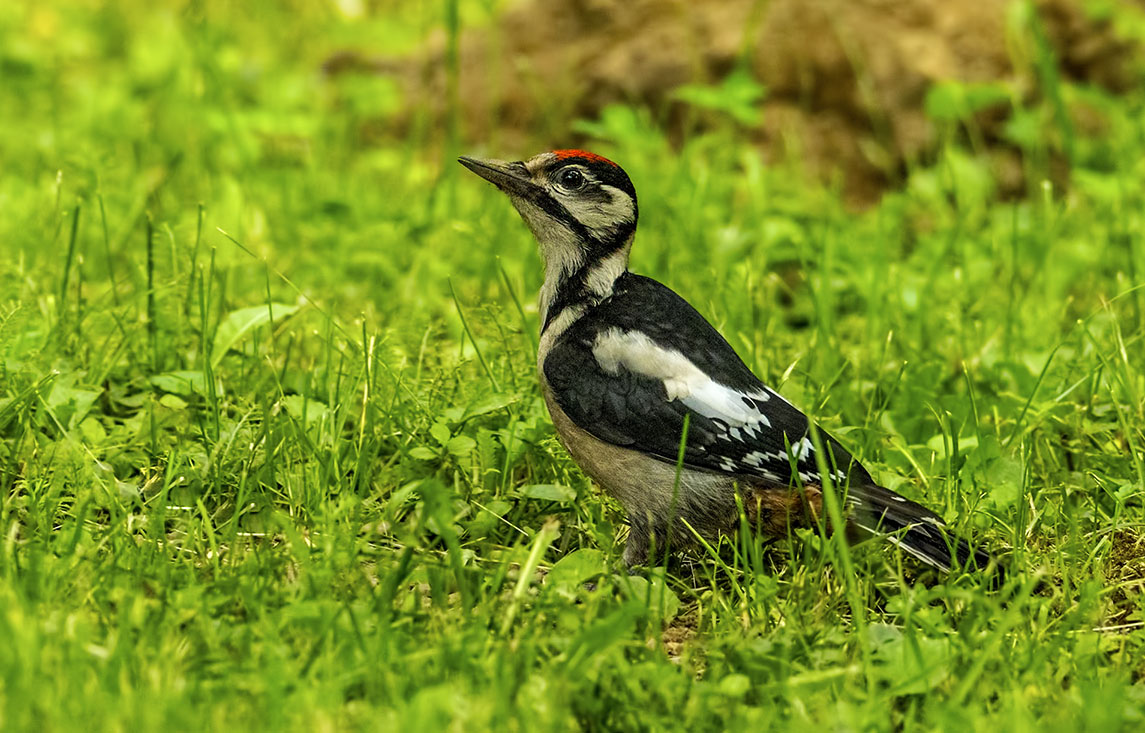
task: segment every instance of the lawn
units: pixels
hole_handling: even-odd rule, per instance
[[[1016,200],[998,196],[989,161],[938,93],[931,100],[946,142],[874,206],[855,211],[837,188],[808,181],[796,160],[765,166],[710,90],[708,123],[674,147],[650,111],[616,106],[577,127],[629,172],[640,195],[641,222],[632,268],[665,281],[709,316],[757,373],[840,438],[885,485],[924,503],[998,551],[1011,570],[1000,591],[973,574],[936,575],[882,542],[842,548],[808,532],[762,547],[743,537],[630,577],[621,568],[624,515],[583,476],[556,441],[533,374],[541,264],[529,233],[500,194],[453,162],[458,153],[520,158],[538,151],[462,145],[423,126],[385,127],[406,104],[391,80],[371,74],[322,75],[322,60],[344,47],[408,50],[449,21],[451,4],[384,3],[376,15],[358,16],[355,5],[60,0],[0,5],[0,728],[7,730],[305,729],[480,730],[956,729],[960,730],[1135,729],[1145,723],[1145,544],[1145,93],[1116,97],[1063,83],[1009,110],[1029,189]],[[1085,137],[1054,112],[1056,103],[1086,105],[1103,119],[1102,134]],[[1069,185],[1048,183],[1049,160],[1068,154]],[[489,23],[488,4],[462,4],[460,23]]]

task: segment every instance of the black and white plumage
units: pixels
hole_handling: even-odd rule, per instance
[[[917,558],[945,571],[962,564],[986,568],[991,556],[948,534],[939,515],[878,485],[835,439],[819,430],[819,445],[828,455],[818,457],[807,417],[757,378],[728,343],[689,303],[659,282],[627,271],[628,256],[635,233],[638,209],[635,190],[623,169],[606,159],[582,150],[546,152],[527,161],[509,163],[461,157],[460,163],[505,191],[537,239],[546,265],[540,305],[543,322],[537,363],[544,395],[560,439],[580,466],[625,507],[632,525],[624,559],[629,565],[648,562],[651,543],[689,544],[693,530],[709,538],[740,526],[737,494],[758,532],[770,536],[785,534],[793,526],[811,526],[822,513],[822,464],[831,474],[829,483],[843,496],[849,528],[884,536]],[[687,420],[682,470],[676,471]]]
[[[685,300],[655,280],[625,272],[617,279],[611,295],[570,325],[548,354],[541,368],[559,406],[579,425],[590,426],[590,433],[615,445],[626,446],[673,463],[677,460],[685,414],[691,416],[684,461],[689,466],[727,473],[749,475],[786,485],[794,467],[804,483],[820,483],[819,473],[805,415],[759,381],[728,344]],[[857,481],[869,483],[872,479],[829,438],[825,438],[838,453],[832,458],[859,475]],[[847,473],[840,468],[834,480],[845,481]]]

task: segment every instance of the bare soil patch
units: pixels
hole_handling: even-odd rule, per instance
[[[935,149],[937,134],[922,108],[928,88],[940,81],[984,82],[1009,79],[1021,95],[1037,95],[1037,71],[1029,65],[1029,39],[1015,29],[1012,3],[975,0],[626,0],[548,0],[524,3],[506,11],[495,27],[466,32],[461,38],[458,91],[462,114],[461,133],[468,144],[494,143],[498,149],[523,155],[545,146],[566,146],[583,142],[570,126],[577,118],[594,118],[609,103],[643,104],[658,113],[674,136],[684,136],[697,121],[671,93],[683,84],[716,82],[742,63],[767,87],[761,127],[745,130],[769,159],[795,154],[816,177],[842,176],[843,189],[855,200],[869,200],[900,180],[908,162],[924,159]],[[1037,20],[1065,78],[1123,91],[1140,80],[1135,45],[1118,37],[1110,21],[1086,12],[1083,0],[1036,0]],[[443,121],[449,98],[445,37],[440,34],[415,58],[389,59],[342,53],[328,61],[327,71],[368,70],[396,76],[416,105],[428,104],[437,122]],[[998,133],[1004,114],[981,114],[982,142],[999,153],[996,169],[1004,191],[1022,188],[1022,171]],[[399,129],[410,124],[412,112],[393,124]]]

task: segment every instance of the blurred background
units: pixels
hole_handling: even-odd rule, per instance
[[[399,300],[431,307],[443,291],[424,301],[417,295],[426,280],[404,274],[481,274],[450,245],[457,227],[500,228],[506,220],[476,221],[457,198],[458,152],[521,159],[548,147],[589,146],[613,156],[633,174],[644,201],[661,201],[697,232],[744,236],[744,222],[717,213],[708,221],[688,193],[716,198],[729,175],[759,176],[763,208],[798,211],[749,236],[789,259],[801,215],[821,216],[830,200],[863,212],[892,192],[905,192],[918,226],[933,224],[936,201],[980,202],[1066,193],[1073,187],[1108,200],[1115,186],[1137,185],[1143,163],[1123,151],[1138,148],[1145,42],[1145,4],[1127,0],[1022,0],[990,2],[923,0],[633,0],[519,0],[341,0],[281,2],[60,0],[50,3],[6,2],[0,10],[0,195],[6,214],[0,232],[33,266],[44,251],[39,230],[78,200],[101,209],[105,256],[84,258],[90,273],[137,277],[124,245],[148,212],[183,243],[218,227],[289,272],[315,267],[305,290],[382,307],[382,289],[403,291]],[[523,238],[508,260],[530,262],[521,282],[534,280],[538,264]],[[218,251],[220,265],[242,265],[246,256],[229,244]],[[417,243],[420,249],[377,247],[390,240]],[[340,267],[321,255],[338,249]],[[734,256],[747,245],[724,242]],[[435,224],[455,218],[445,232]]]
[[[1076,139],[1102,137],[1101,96],[1134,90],[1141,80],[1142,4],[1078,0],[1039,0],[1035,2],[943,2],[939,0],[720,0],[698,3],[675,0],[558,0],[489,4],[483,26],[466,30],[436,29],[412,52],[398,55],[385,48],[348,48],[324,61],[329,75],[374,73],[396,80],[406,102],[393,121],[400,130],[427,125],[458,134],[464,143],[508,150],[529,150],[589,139],[599,128],[589,124],[619,105],[641,109],[677,145],[698,130],[732,122],[740,137],[757,144],[766,160],[795,162],[820,179],[837,180],[850,200],[867,203],[905,180],[910,168],[934,161],[939,144],[955,130],[990,160],[989,171],[1005,195],[1021,194],[1028,176],[1065,180],[1064,168],[1077,159]],[[1083,162],[1095,162],[1105,150],[1088,150]],[[1023,160],[1023,152],[1043,155],[1040,161]]]

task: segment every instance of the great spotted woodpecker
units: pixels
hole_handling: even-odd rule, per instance
[[[624,506],[631,525],[623,560],[629,566],[647,563],[653,547],[690,545],[696,533],[708,539],[740,527],[740,505],[753,527],[766,538],[786,535],[792,527],[815,525],[824,514],[821,466],[827,466],[850,530],[882,536],[930,565],[948,572],[954,565],[987,568],[991,555],[946,532],[943,520],[931,510],[876,484],[869,473],[833,438],[821,430],[815,443],[807,416],[756,377],[727,342],[690,304],[660,282],[627,271],[638,216],[637,195],[628,175],[611,160],[581,150],[557,150],[518,163],[463,157],[458,162],[507,194],[539,243],[546,270],[539,298],[542,323],[537,362],[544,397],[561,441],[581,468]],[[816,456],[816,444],[825,452],[825,461]]]

